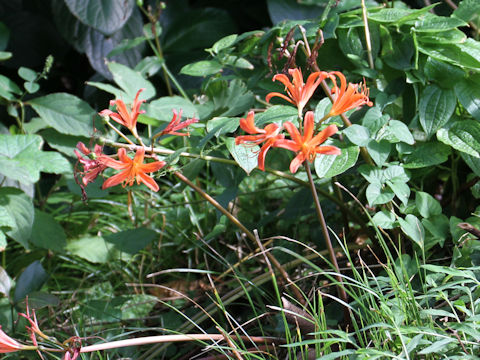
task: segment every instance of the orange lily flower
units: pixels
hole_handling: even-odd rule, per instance
[[[348,83],[348,86],[344,75],[340,72],[334,71],[336,72],[331,72],[329,78],[333,81],[334,85],[332,92],[334,99],[332,107],[329,114],[329,117],[339,115],[349,110],[362,106],[362,105],[373,106],[373,103],[368,99],[369,91],[365,84],[356,84]],[[339,77],[341,85],[339,89],[336,81],[335,76]]]
[[[136,153],[135,157],[132,159],[126,155],[126,151],[124,148],[120,148],[117,153],[119,160],[116,160],[104,155],[100,157],[100,161],[106,166],[118,170],[123,170],[123,171],[107,179],[102,186],[103,189],[117,185],[123,182],[124,187],[127,185],[132,186],[136,179],[137,184],[143,183],[148,187],[155,192],[159,190],[159,187],[153,178],[146,174],[157,171],[167,164],[162,161],[157,161],[145,164],[143,163],[145,152],[145,148],[139,148]]]
[[[137,93],[133,103],[131,107],[131,111],[128,110],[124,101],[122,100],[110,100],[110,106],[116,106],[118,113],[113,112],[108,109],[103,110],[98,114],[101,116],[108,116],[120,124],[128,128],[132,133],[136,137],[138,137],[137,133],[136,126],[138,115],[143,113],[146,111],[140,111],[140,105],[147,100],[138,100],[139,94],[146,89],[142,88]]]
[[[187,133],[181,133],[177,132],[177,131],[189,126],[190,124],[198,122],[199,120],[195,118],[189,119],[186,120],[182,122],[181,119],[182,115],[182,111],[181,109],[179,113],[174,109],[172,109],[173,113],[173,117],[169,124],[165,127],[166,128],[154,137],[156,137],[168,134],[171,135],[185,136],[189,136],[190,135],[187,131]]]
[[[0,353],[7,353],[19,351],[24,349],[26,347],[12,338],[7,335],[1,328],[1,325],[0,327]]]
[[[82,175],[82,181],[85,186],[89,183],[94,181],[99,174],[104,170],[105,170],[106,166],[99,162],[98,158],[103,155],[102,150],[102,146],[96,144],[94,148],[94,152],[90,151],[82,142],[77,142],[77,149],[74,150],[79,162],[84,166],[84,172],[77,172]],[[76,150],[80,150],[80,152]],[[86,157],[82,156],[85,155]]]
[[[290,164],[290,170],[293,174],[298,170],[299,166],[306,160],[313,162],[317,154],[336,155],[341,155],[341,150],[334,146],[324,145],[326,146],[318,146],[321,144],[329,137],[336,133],[338,129],[336,125],[330,125],[314,136],[314,113],[310,111],[305,114],[303,134],[302,136],[298,129],[290,122],[285,122],[284,126],[290,135],[291,139],[278,140],[274,143],[274,147],[278,147],[287,149],[297,153],[297,155]]]
[[[302,73],[300,69],[296,68],[294,69],[289,69],[289,73],[292,77],[292,83],[285,74],[278,74],[273,77],[272,82],[277,80],[285,85],[288,97],[286,95],[276,92],[269,93],[266,97],[266,101],[269,102],[271,98],[277,96],[297,106],[300,118],[303,111],[303,109],[313,94],[316,89],[323,80],[328,77],[328,72],[315,72],[309,75],[306,84],[304,82]]]
[[[236,137],[235,142],[237,144],[248,143],[257,145],[265,141],[264,145],[261,147],[258,158],[258,168],[264,172],[264,164],[267,151],[271,148],[276,141],[284,138],[284,134],[279,134],[280,128],[276,123],[269,124],[263,129],[256,127],[254,123],[254,112],[250,111],[245,118],[240,118],[240,127],[245,131],[252,135],[245,135]]]

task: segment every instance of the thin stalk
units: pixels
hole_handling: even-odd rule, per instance
[[[374,65],[372,53],[372,49],[370,35],[368,23],[368,19],[367,10],[365,3],[365,0],[362,0],[361,3],[363,19],[364,24],[365,38],[367,50],[368,59],[370,68],[374,70]]]
[[[320,203],[312,177],[309,163],[305,160],[305,167],[307,174],[315,205],[318,218],[321,225],[322,231],[327,247],[330,259],[334,267],[337,274],[336,278],[338,282],[337,288],[340,298],[346,303],[348,303],[347,295],[344,288],[340,269],[336,258],[335,253],[329,234],[327,226]],[[346,314],[348,314],[348,309],[344,308],[347,310]],[[345,320],[348,321],[348,316]]]
[[[254,234],[248,229],[234,216],[229,212],[212,197],[192,182],[186,177],[178,171],[175,171],[174,174],[179,180],[183,182],[194,190],[202,197],[214,206],[218,210],[224,215],[236,226],[242,231],[255,243],[257,242]],[[298,301],[301,303],[303,302],[303,296],[290,278],[288,274],[279,262],[275,258],[271,253],[266,253],[271,263],[277,268],[284,279],[288,284],[292,284],[292,289]]]
[[[108,118],[109,117],[104,117],[105,121],[109,127],[113,129],[117,134],[125,140],[131,145],[136,145],[129,139],[120,131],[114,126],[111,124]],[[139,146],[142,147],[144,146]]]

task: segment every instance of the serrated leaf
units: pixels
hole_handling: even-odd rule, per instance
[[[235,138],[226,138],[226,144],[227,148],[232,156],[241,168],[248,174],[257,167],[258,161],[258,155],[260,150],[260,146],[248,144],[243,144],[235,145]]]
[[[327,155],[317,154],[314,164],[316,173],[319,178],[329,178],[343,173],[347,170],[355,165],[357,161],[359,153],[359,146],[350,146],[348,147],[341,148],[341,155]]]
[[[419,116],[421,125],[428,137],[435,133],[437,130],[446,124],[454,112],[456,104],[456,98],[454,92],[449,89],[442,89],[435,85],[428,85],[422,93],[419,104]]]
[[[454,89],[457,97],[462,105],[475,119],[480,121],[480,87],[479,83],[480,79],[480,76],[473,76],[458,82]]]
[[[43,267],[40,262],[37,260],[32,263],[21,273],[16,282],[14,294],[14,302],[17,303],[23,300],[26,296],[34,291],[39,290],[43,285],[48,278],[48,275]]]
[[[154,87],[151,82],[143,78],[141,74],[138,72],[129,68],[130,67],[117,63],[113,62],[109,62],[107,66],[113,76],[115,82],[127,95],[127,99],[122,99],[127,103],[132,103],[139,89],[144,88],[145,90],[140,94],[139,98],[147,100],[155,96],[156,92]]]
[[[371,137],[369,129],[361,125],[355,124],[352,125],[343,130],[343,132],[352,143],[359,146],[366,146],[371,139]]]
[[[28,241],[31,235],[34,218],[34,209],[32,201],[24,192],[16,188],[4,187],[0,189],[0,207],[4,209],[8,214],[9,217],[14,223],[10,230],[6,231],[7,235],[28,249]]]
[[[66,173],[71,172],[71,165],[62,155],[56,152],[47,152],[40,150],[43,142],[41,137],[37,135],[8,135],[0,134],[0,174],[25,184],[34,183],[39,180],[41,171],[51,173]]]
[[[415,200],[416,206],[421,216],[428,218],[432,216],[439,215],[443,212],[440,204],[438,200],[437,200],[431,195],[425,192],[417,191]]]
[[[71,12],[84,24],[92,27],[106,35],[111,35],[122,28],[128,20],[131,15],[135,4],[133,0],[125,0],[121,1],[113,0],[64,0]]]
[[[367,186],[366,193],[367,200],[370,206],[378,205],[387,203],[393,199],[395,195],[392,190],[379,184],[375,183],[372,183]]]
[[[405,156],[403,166],[410,169],[417,168],[421,168],[440,164],[448,160],[448,157],[451,153],[451,148],[443,143],[437,142],[429,142],[418,145],[412,153]]]
[[[449,129],[442,129],[438,130],[437,135],[438,140],[460,151],[476,157],[480,157],[480,125],[479,121],[467,120],[455,122]]]
[[[96,112],[84,101],[73,95],[65,93],[56,93],[29,100],[29,103],[44,121],[58,131],[62,133],[73,135],[80,135],[90,137],[92,133],[92,123]]]
[[[214,60],[203,60],[194,63],[185,65],[180,71],[181,75],[182,74],[193,76],[206,76],[210,75],[215,74],[221,71],[223,67],[218,61]]]
[[[32,229],[31,243],[39,247],[56,252],[63,252],[66,245],[66,235],[61,225],[56,221],[52,215],[36,209],[34,221]]]
[[[409,237],[422,249],[424,248],[425,232],[423,225],[417,217],[411,214],[407,214],[405,219],[399,218],[398,221],[400,225],[403,232]]]

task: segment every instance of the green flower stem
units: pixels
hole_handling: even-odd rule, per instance
[[[361,0],[362,13],[363,17],[365,36],[369,65],[371,69],[374,69],[374,63],[372,53],[372,49],[370,35],[368,23],[368,14],[367,9],[365,4],[365,0]]]
[[[248,236],[253,242],[255,244],[257,240],[254,234],[248,229],[234,216],[229,212],[222,206],[212,197],[192,182],[186,177],[181,173],[175,170],[174,174],[179,180],[183,182],[197,192],[197,193],[211,204],[224,215],[236,226]],[[275,258],[270,252],[265,253],[272,264],[277,268],[284,279],[287,283],[292,284],[292,289],[297,299],[300,303],[304,303],[304,298],[298,289],[293,282],[289,277],[288,274],[279,262]]]
[[[317,193],[335,203],[343,211],[349,214],[350,218],[355,220],[366,233],[367,229],[365,222],[354,212],[340,200],[336,197],[327,192],[317,188]],[[239,165],[234,160],[205,155],[196,154],[185,152],[183,152],[178,155],[180,156],[188,158],[198,159],[237,166]],[[310,187],[309,183],[283,171],[265,168],[265,172],[269,173],[296,183],[297,184],[306,187]],[[139,146],[116,142],[102,137],[99,141],[103,144],[117,148],[125,148],[129,150],[136,150],[142,146]],[[170,155],[176,152],[174,150],[155,148],[147,148],[148,150],[160,155]]]
[[[104,119],[108,126],[114,130],[117,134],[125,140],[131,145],[136,145],[129,139],[120,131],[114,126],[111,124],[107,116],[103,118]]]
[[[335,253],[329,234],[327,226],[316,190],[315,185],[311,173],[309,162],[305,161],[304,163],[308,178],[315,205],[318,218],[321,225],[322,231],[328,251],[330,259],[338,275],[336,276],[338,283],[337,289],[341,299],[346,303],[348,303],[347,295],[343,285],[340,268],[339,268]],[[348,321],[348,316],[345,320]],[[347,313],[348,315],[348,308]]]

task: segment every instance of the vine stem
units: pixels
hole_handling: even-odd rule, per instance
[[[370,35],[368,21],[368,15],[365,0],[361,1],[362,12],[364,24],[365,38],[367,50],[368,59],[370,68],[374,70],[374,63],[372,53],[372,49]]]
[[[321,225],[322,231],[327,247],[330,259],[337,273],[336,280],[337,278],[338,283],[337,287],[340,298],[346,303],[348,303],[348,300],[346,292],[344,288],[340,269],[336,258],[335,253],[329,234],[328,229],[323,213],[313,179],[308,161],[304,163],[315,205],[318,218]],[[345,308],[347,315],[349,309]],[[346,317],[346,321],[348,321],[348,317]]]
[[[211,204],[224,215],[236,226],[242,231],[255,243],[257,242],[255,235],[247,228],[234,216],[229,212],[211,196],[196,185],[181,173],[176,170],[173,174],[181,181],[190,187]],[[284,279],[287,283],[292,285],[292,290],[295,296],[300,303],[304,304],[305,302],[304,298],[299,290],[290,278],[288,274],[282,266],[271,253],[267,252],[266,254],[271,263],[277,268]]]

